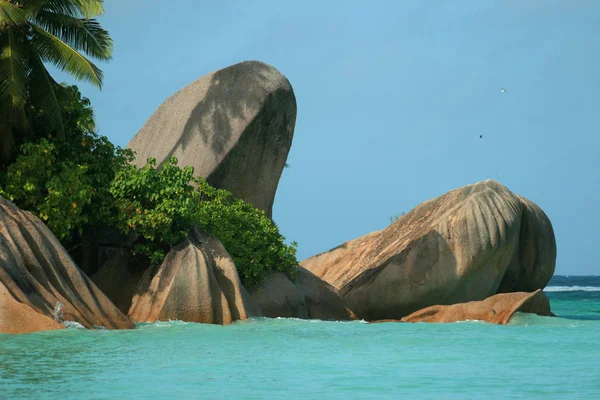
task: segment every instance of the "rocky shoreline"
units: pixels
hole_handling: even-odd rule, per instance
[[[79,267],[41,220],[0,196],[0,333],[22,333],[63,328],[62,321],[75,321],[88,328],[132,329],[135,323],[171,320],[225,324],[255,316],[313,319],[418,322],[448,322],[476,319],[504,325],[516,311],[552,315],[548,300],[542,290],[555,272],[556,244],[550,220],[537,205],[491,180],[461,187],[420,205],[383,230],[374,232],[302,261],[293,280],[282,273],[273,273],[257,287],[246,289],[241,282],[233,259],[218,240],[198,227],[168,253],[162,264],[153,268],[132,265],[124,238],[116,237],[113,249],[108,242],[87,253]],[[176,155],[183,165],[190,165],[214,187],[228,190],[271,216],[276,189],[291,146],[296,118],[296,101],[290,82],[273,67],[254,61],[234,65],[201,78],[167,99],[127,146],[136,151],[140,161],[153,156],[160,162]]]

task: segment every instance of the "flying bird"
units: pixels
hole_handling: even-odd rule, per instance
[[[501,92],[504,93],[505,91],[504,87],[503,89],[502,87]]]
[[[483,135],[478,136],[480,137],[481,140],[483,137]]]

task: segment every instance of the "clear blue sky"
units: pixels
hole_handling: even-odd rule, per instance
[[[95,107],[100,133],[124,147],[164,99],[208,72],[245,60],[259,60],[273,65],[289,78],[298,100],[298,115],[293,145],[279,186],[274,207],[274,219],[286,237],[299,243],[299,260],[386,226],[391,215],[407,211],[422,202],[457,187],[489,178],[497,180],[543,207],[553,223],[558,245],[557,274],[600,274],[597,252],[599,243],[600,155],[600,1],[531,0],[411,1],[364,2],[289,1],[105,0],[106,14],[100,19],[115,41],[114,60],[101,66],[106,75],[103,91],[80,85]],[[57,78],[73,82],[62,74]]]

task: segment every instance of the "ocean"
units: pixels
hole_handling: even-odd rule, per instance
[[[557,318],[517,314],[506,327],[476,321],[446,324],[420,324],[309,321],[292,319],[252,319],[227,326],[207,325],[175,321],[139,325],[137,331],[84,330],[72,324],[71,329],[20,335],[0,335],[0,399],[7,399],[294,399],[348,399],[447,398],[454,399],[525,398],[600,399],[600,277],[575,277],[555,276],[546,290]]]

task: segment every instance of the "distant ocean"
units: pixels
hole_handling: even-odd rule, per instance
[[[0,399],[221,399],[382,399],[441,398],[462,399],[547,398],[600,399],[600,277],[555,276],[546,289],[553,311],[559,318],[517,314],[508,326],[499,326],[478,322],[443,324],[367,324],[363,322],[329,322],[288,319],[254,319],[227,326],[206,325],[174,321],[140,325],[138,330],[118,331],[73,329],[16,336],[0,335]]]

